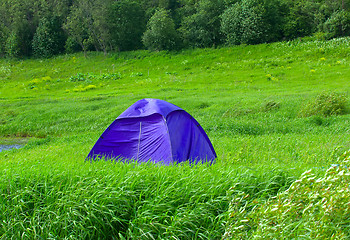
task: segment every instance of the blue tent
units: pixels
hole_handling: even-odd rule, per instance
[[[88,155],[87,159],[94,159],[98,157],[109,159],[123,160],[128,159],[135,160],[139,162],[145,162],[149,161],[167,164],[183,162],[188,160],[192,163],[204,162],[208,162],[212,163],[217,156],[212,145],[204,130],[192,116],[180,108],[172,104],[162,100],[154,99],[142,99],[133,104],[116,119],[104,132],[93,147]]]

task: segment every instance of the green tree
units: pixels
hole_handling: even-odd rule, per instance
[[[4,48],[4,53],[5,51],[6,56],[11,57],[18,57],[19,55],[20,48],[19,45],[20,45],[19,42],[17,35],[18,34],[14,31],[12,31],[7,37]]]
[[[282,20],[279,0],[267,0],[263,1],[253,0],[243,0],[236,3],[227,9],[225,11],[221,16],[222,20],[221,25],[221,31],[225,34],[227,43],[236,45],[239,44],[256,44],[265,42],[278,41],[281,37],[281,28]]]
[[[163,9],[168,10],[168,14],[173,18],[176,10],[178,8],[181,6],[180,0],[151,0],[153,1],[145,0],[137,0],[137,1],[142,7],[145,12],[146,19],[150,19],[158,9]]]
[[[108,13],[108,26],[110,30],[111,36],[111,41],[114,47],[121,51],[138,49],[142,47],[142,43],[141,38],[146,28],[145,13],[140,4],[136,2],[128,0],[121,0],[113,3],[110,7]]]
[[[5,54],[5,45],[7,37],[6,34],[5,26],[2,24],[0,24],[0,57],[4,56]]]
[[[316,31],[322,32],[326,32],[327,37],[334,37],[330,33],[330,28],[329,30],[330,25],[334,25],[333,23],[337,24],[332,20],[337,19],[340,21],[342,20],[339,18],[344,18],[345,16],[341,12],[345,11],[343,12],[349,11],[350,0],[324,0],[319,2],[317,6],[318,8],[314,15],[315,20],[314,20],[316,28]],[[343,15],[343,17],[339,16]]]
[[[68,35],[69,44],[74,44],[74,42],[78,43],[83,51],[86,56],[86,51],[91,49],[91,46],[93,42],[90,29],[93,21],[92,18],[92,14],[90,4],[88,1],[82,0],[78,0],[71,8],[70,14],[67,17],[66,22],[63,27],[67,31]],[[66,41],[66,47],[68,44]]]
[[[0,23],[2,30],[1,34],[3,39],[1,42],[3,51],[7,53],[8,56],[15,56],[19,57],[26,56],[31,56],[33,53],[33,40],[40,22],[44,18],[48,19],[52,16],[58,16],[60,19],[65,20],[69,11],[72,0],[2,0],[0,3]]]
[[[61,22],[58,17],[54,16],[49,18],[42,18],[34,36],[32,44],[33,52],[36,57],[50,57],[57,54],[64,52],[64,46],[66,39],[65,33],[63,31]]]
[[[91,18],[89,18],[90,21],[88,26],[90,36],[94,43],[96,50],[103,51],[105,55],[112,47],[112,41],[110,29],[108,25],[108,9],[111,5],[112,0],[95,0],[90,2],[91,14]]]
[[[181,25],[180,31],[184,40],[185,45],[193,47],[209,47],[220,44],[222,40],[222,35],[220,29],[220,16],[223,12],[225,8],[225,4],[224,0],[200,0],[195,6],[195,10],[194,14],[188,16],[183,18]]]
[[[143,44],[144,42],[145,47],[151,50],[171,50],[175,49],[179,47],[179,37],[177,31],[175,30],[175,26],[174,22],[165,9],[158,9],[155,13],[150,19],[147,25],[147,29],[142,38]]]
[[[287,7],[288,11],[284,19],[284,23],[282,27],[283,33],[286,39],[293,39],[298,37],[302,37],[310,35],[316,31],[317,27],[316,18],[315,20],[315,15],[319,10],[319,4],[313,1],[293,0],[288,0]]]
[[[5,45],[8,33],[7,33],[8,31],[6,26],[7,12],[5,7],[3,4],[5,3],[0,3],[0,57],[4,56],[5,54]]]
[[[30,56],[32,53],[32,43],[33,35],[34,35],[32,27],[29,22],[25,21],[20,21],[22,22],[17,22],[15,26],[11,26],[12,30],[8,36],[6,41],[5,50],[5,51],[9,57],[15,57]]]
[[[346,36],[350,36],[350,12],[348,11],[343,10],[333,13],[332,16],[325,22],[324,26],[325,32],[326,33],[328,38],[342,37]]]

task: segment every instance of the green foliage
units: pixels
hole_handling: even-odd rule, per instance
[[[86,31],[87,27],[87,24],[83,16],[83,13],[81,8],[74,6],[71,8],[71,12],[69,16],[67,16],[67,20],[63,27],[68,33],[68,37],[67,41],[69,40],[70,42],[66,42],[66,49],[69,49],[71,44],[72,45],[74,42],[78,43],[83,51],[86,52],[87,48],[86,44],[84,44],[86,39],[88,38],[88,35]]]
[[[310,35],[318,28],[315,25],[315,12],[317,12],[317,3],[310,1],[304,1],[300,0],[296,1],[291,1],[289,0],[288,3],[287,11],[282,28],[284,36],[288,39],[293,39],[298,37],[302,37]]]
[[[54,56],[64,51],[64,45],[66,41],[66,37],[61,27],[62,25],[60,20],[58,17],[52,16],[54,17],[44,18],[41,19],[34,35],[32,44],[33,52],[36,57],[41,57],[45,58]]]
[[[245,0],[236,3],[227,9],[222,15],[221,30],[225,34],[227,43],[235,45],[244,44],[256,44],[266,42],[279,40],[281,36],[280,35],[279,30],[281,22],[279,8],[279,1],[270,1]]]
[[[140,4],[134,1],[126,0],[121,1],[117,1],[113,3],[108,12],[108,22],[111,34],[112,42],[115,48],[121,51],[124,51],[140,49],[142,47],[142,43],[141,38],[146,28],[145,13]]]
[[[319,39],[327,39],[349,35],[349,16],[350,4],[349,0],[321,0],[317,1],[309,0],[212,0],[159,0],[149,1],[123,0],[119,1],[109,0],[64,0],[60,1],[54,0],[37,1],[33,0],[2,0],[0,4],[0,56],[19,57],[41,56],[46,57],[60,54],[64,50],[68,53],[83,51],[85,55],[89,51],[103,51],[105,55],[115,50],[122,51],[135,50],[144,48],[145,43],[147,48],[160,50],[179,49],[189,47],[216,47],[224,43],[233,44],[253,44],[293,39],[308,36],[315,36]],[[157,13],[160,17],[159,9],[166,10],[166,17],[162,20],[153,18],[153,22],[167,22],[165,26],[151,29],[151,18]]]
[[[318,115],[327,117],[329,116],[345,114],[347,112],[348,108],[347,103],[348,105],[348,100],[346,96],[346,95],[334,92],[323,92],[310,101],[305,105],[303,107],[300,112],[300,115],[305,117],[314,115]]]
[[[142,38],[142,40],[146,48],[159,51],[162,50],[172,50],[178,48],[179,40],[178,32],[175,29],[175,25],[173,21],[170,17],[168,13],[165,9],[158,9],[150,19],[147,25],[147,29]]]
[[[16,33],[15,32],[11,32],[8,37],[5,43],[4,50],[7,56],[12,57],[17,57],[19,54],[19,41]]]
[[[330,18],[324,23],[325,33],[326,33],[328,38],[333,38],[337,37],[350,36],[350,12],[342,10],[343,11],[338,11],[332,14]]]
[[[89,39],[93,40],[94,46],[97,51],[103,51],[106,56],[107,51],[111,50],[111,44],[112,38],[108,22],[108,17],[109,8],[111,0],[96,0],[88,3],[87,5],[83,0],[82,6],[86,7],[85,17],[87,17],[87,23],[88,29]]]
[[[195,13],[192,15],[184,17],[181,24],[182,25],[180,30],[184,41],[186,46],[197,47],[206,47],[217,46],[222,42],[222,38],[220,28],[220,16],[224,10],[225,4],[223,0],[217,0],[213,1],[209,0],[200,0],[197,4],[195,9]]]
[[[6,42],[5,49],[7,56],[12,57],[26,56],[30,56],[32,52],[32,49],[31,42],[33,38],[33,33],[29,25],[29,23],[25,22],[20,22],[10,34]]]
[[[226,10],[222,16],[222,30],[226,37],[226,43],[231,44],[238,45],[243,43],[250,44],[259,43],[265,34],[262,23],[262,17],[260,14],[262,10],[261,8],[259,9],[258,3],[250,0],[246,0],[241,2],[235,3],[233,6]]]
[[[0,57],[6,56],[5,55],[5,44],[3,43],[6,43],[6,38],[5,27],[0,24],[0,42],[3,44],[0,44]]]
[[[95,80],[99,81],[104,80],[116,80],[121,78],[121,74],[119,73],[105,74],[99,75],[95,75],[90,73],[86,74],[81,73],[77,73],[76,75],[70,77],[69,80],[69,81],[74,82],[84,82],[91,83]]]
[[[72,43],[76,42],[80,45],[86,55],[86,51],[94,49],[95,50],[102,50],[106,54],[110,47],[111,36],[107,24],[107,16],[108,18],[107,10],[108,6],[105,1],[92,1],[78,0],[71,8],[71,13],[67,16],[67,20],[64,26]],[[70,46],[66,43],[68,48]]]
[[[229,213],[230,214],[229,223],[223,239],[278,239],[282,238],[291,239],[306,236],[311,239],[346,239],[350,237],[350,207],[348,203],[350,202],[350,171],[349,167],[350,159],[350,152],[345,152],[338,161],[339,164],[335,164],[328,169],[323,177],[319,177],[310,170],[303,173],[299,179],[292,183],[288,190],[278,193],[277,196],[265,201],[256,200],[247,201],[248,195],[241,193],[236,195],[231,202]]]
[[[79,44],[73,37],[69,36],[66,41],[64,46],[66,54],[67,53],[73,53],[78,52],[82,50],[81,46]]]

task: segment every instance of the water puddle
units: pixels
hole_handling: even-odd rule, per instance
[[[18,149],[24,146],[25,145],[13,144],[11,145],[0,145],[0,152],[7,150],[14,149]]]
[[[28,139],[24,138],[12,138],[8,139],[0,138],[0,152],[13,149],[18,149],[24,147],[28,141]]]

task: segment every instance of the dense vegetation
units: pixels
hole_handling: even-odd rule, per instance
[[[344,0],[186,0],[156,0],[152,1],[142,0],[39,0],[1,0],[0,5],[0,56],[19,57],[35,56],[40,57],[50,57],[64,52],[69,53],[80,51],[101,51],[105,53],[117,50],[122,51],[132,50],[145,48],[155,50],[168,50],[198,47],[210,47],[225,44],[233,45],[240,44],[254,44],[284,40],[290,40],[295,38],[314,35],[321,40],[350,35],[350,0]]]
[[[299,238],[312,239],[349,239],[350,225],[350,189],[349,185],[350,179],[350,152],[346,152],[338,159],[340,164],[334,164],[325,172],[324,176],[319,177],[314,174],[312,170],[304,172],[299,179],[294,182],[287,190],[279,193],[267,201],[260,201],[256,199],[252,201],[247,201],[248,195],[235,186],[230,190],[237,192],[231,202],[230,211],[230,219],[229,224],[223,239],[248,239],[252,236],[259,239],[278,239],[282,238],[289,239]]]
[[[350,38],[339,38],[328,41],[303,39],[286,42],[246,46],[186,50],[175,52],[149,52],[145,50],[102,54],[94,52],[61,55],[48,59],[0,59],[0,142],[16,142],[18,137],[28,142],[24,148],[0,152],[0,238],[7,239],[185,239],[256,238],[260,239],[304,237],[324,239],[334,237],[346,239],[350,237],[349,222],[349,188],[348,155],[341,155],[350,148],[349,90],[350,72]],[[162,99],[178,105],[196,118],[208,134],[218,155],[215,165],[191,167],[187,164],[170,166],[128,164],[105,162],[90,163],[83,160],[104,129],[123,111],[134,102],[147,97]],[[308,169],[313,169],[299,180],[291,186],[292,182]],[[337,167],[325,172],[333,164]]]

